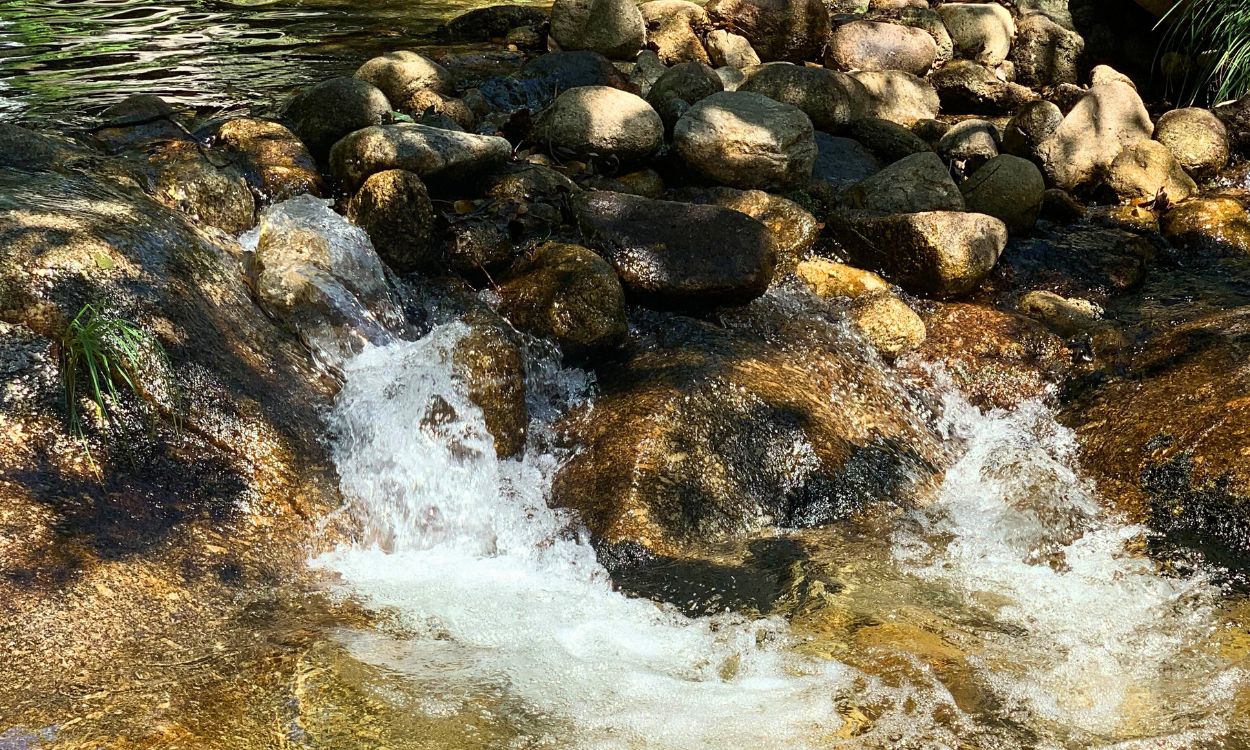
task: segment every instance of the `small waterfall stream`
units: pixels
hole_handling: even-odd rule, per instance
[[[1212,655],[1204,644],[1220,624],[1214,613],[1216,590],[1202,578],[1167,578],[1131,547],[1145,530],[1109,520],[1073,467],[1073,439],[1040,404],[988,416],[948,394],[941,428],[963,454],[948,470],[936,503],[905,518],[887,545],[894,576],[940,592],[944,605],[983,622],[984,647],[968,659],[997,705],[978,717],[965,714],[938,681],[895,685],[842,662],[804,657],[791,648],[799,637],[779,617],[751,620],[731,615],[691,619],[654,603],[617,594],[572,517],[546,506],[547,490],[563,456],[548,441],[551,418],[593,392],[583,372],[532,362],[531,396],[540,416],[523,459],[499,462],[480,415],[451,374],[450,350],[467,329],[452,322],[416,341],[369,349],[348,363],[334,419],[338,434],[335,450],[344,492],[365,529],[366,541],[320,557],[316,564],[340,573],[349,592],[399,617],[403,637],[349,638],[354,657],[410,676],[441,701],[428,711],[461,711],[502,704],[531,717],[522,747],[630,748],[959,746],[965,736],[979,736],[983,747],[1188,747],[1223,736],[1242,674]],[[869,728],[853,727],[845,708],[870,703],[879,707]]]

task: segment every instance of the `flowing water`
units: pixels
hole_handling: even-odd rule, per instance
[[[344,591],[395,617],[389,629],[338,633],[348,655],[387,677],[366,690],[382,694],[381,721],[449,720],[465,728],[457,740],[442,738],[430,747],[686,748],[961,747],[998,748],[1245,748],[1247,697],[1245,628],[1204,575],[1168,576],[1139,551],[1145,530],[1110,518],[1075,469],[1073,437],[1038,403],[1007,413],[982,414],[948,391],[938,424],[956,455],[933,505],[875,525],[792,533],[809,551],[794,585],[804,592],[769,612],[696,617],[615,591],[573,518],[545,504],[550,481],[562,458],[547,429],[560,411],[594,395],[586,375],[539,358],[530,364],[537,427],[521,460],[499,461],[478,410],[464,396],[448,362],[464,325],[450,322],[416,341],[367,350],[345,366],[346,381],[334,415],[342,487],[364,529],[361,542],[317,559],[316,565],[341,574]],[[427,747],[410,735],[401,746]]]
[[[396,49],[424,49],[432,42],[428,35],[440,23],[468,9],[488,4],[482,0],[175,0],[0,0],[0,118],[42,122],[81,121],[130,94],[157,94],[182,105],[218,109],[278,103],[288,97],[292,88],[354,71],[367,57]]]

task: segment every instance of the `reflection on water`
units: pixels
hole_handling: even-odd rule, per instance
[[[471,8],[487,4],[482,0],[237,0],[228,3],[209,0],[0,0],[0,120],[79,120],[130,94],[150,92],[187,105],[219,108],[281,100],[292,87],[352,71],[369,55],[398,48],[420,48],[429,44],[428,34],[441,22]]]

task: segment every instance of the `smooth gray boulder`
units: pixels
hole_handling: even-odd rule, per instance
[[[633,58],[645,44],[646,30],[643,16],[634,0],[555,0],[552,6],[550,34],[563,51],[593,51],[612,59],[628,60]]]
[[[330,161],[333,174],[347,189],[354,191],[370,174],[391,169],[401,169],[415,173],[424,180],[469,178],[503,165],[512,155],[512,145],[502,137],[478,135],[414,124],[395,124],[363,128],[342,139],[331,148]]]
[[[416,52],[401,50],[384,54],[366,61],[355,73],[355,77],[378,87],[393,104],[405,103],[413,94],[428,89],[440,94],[451,94],[454,87],[453,78],[447,70],[432,60]]]
[[[753,92],[796,107],[806,113],[816,128],[824,130],[837,130],[861,115],[866,93],[862,86],[850,75],[826,69],[785,63],[770,63],[746,70],[747,79],[737,90]]]
[[[1144,104],[1134,88],[1118,80],[1093,86],[1064,119],[1057,129],[1039,146],[1038,153],[1044,173],[1051,185],[1073,192],[1091,187],[1125,147],[1150,138],[1155,130]]]
[[[941,107],[940,97],[932,85],[923,79],[903,71],[866,71],[852,74],[853,78],[861,85],[864,95],[862,99],[861,116],[884,119],[909,127],[921,120],[933,119],[937,117]]]
[[[625,162],[639,161],[655,153],[663,143],[664,125],[659,114],[644,100],[637,95],[608,86],[589,86],[570,89],[560,94],[548,109],[539,114],[530,138],[549,150],[572,155],[579,158],[610,157]]]
[[[1039,169],[1031,161],[1011,155],[1004,154],[992,158],[981,166],[960,186],[968,211],[992,216],[1004,222],[1011,234],[1023,234],[1032,230],[1040,213],[1045,193],[1045,181]]]
[[[933,37],[924,30],[898,24],[864,20],[857,20],[839,26],[833,31],[825,58],[825,64],[829,67],[846,71],[898,70],[920,76],[925,75],[932,68],[937,57],[937,44]]]

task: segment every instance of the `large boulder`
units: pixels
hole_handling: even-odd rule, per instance
[[[613,59],[632,59],[645,44],[646,30],[643,16],[634,0],[557,0],[552,4],[550,34],[563,51],[592,51]]]
[[[400,272],[420,271],[433,272],[441,267],[441,256],[435,243],[436,216],[425,186],[417,174],[403,170],[388,170],[372,174],[352,197],[347,206],[347,215],[350,220],[365,230],[378,254],[388,265]]]
[[[1230,156],[1230,148],[1227,130],[1221,120],[1208,110],[1197,108],[1186,108],[1170,111],[1161,116],[1155,126],[1154,138],[1168,148],[1188,173],[1199,178],[1212,176],[1226,165]]]
[[[718,92],[696,103],[675,123],[673,140],[675,151],[698,175],[715,183],[746,189],[777,189],[804,185],[811,176],[816,154],[812,123],[802,110],[754,92]]]
[[[1009,58],[1014,65],[1016,82],[1029,87],[1053,86],[1066,83],[1073,84],[1079,80],[1080,62],[1085,44],[1083,37],[1077,32],[1056,23],[1045,15],[1039,13],[1025,16],[1018,21],[1018,33]]]
[[[995,72],[976,62],[967,60],[956,60],[947,64],[930,76],[929,82],[937,91],[943,111],[952,114],[972,114],[995,115],[1013,112],[1038,98],[1032,90],[1016,83],[1003,80]]]
[[[330,162],[333,173],[344,187],[352,191],[373,173],[393,169],[400,169],[416,173],[424,180],[463,180],[500,167],[512,156],[512,145],[502,137],[476,135],[415,124],[395,124],[361,129],[344,138],[332,147]]]
[[[976,289],[993,268],[1007,242],[1008,230],[1001,220],[986,215],[948,211],[926,212],[877,216],[862,212],[835,213],[833,223],[836,234],[857,265],[872,269],[911,292],[943,299],[960,296]]]
[[[1092,187],[1125,147],[1151,138],[1154,127],[1138,93],[1132,86],[1117,81],[1095,85],[1067,115],[1059,126],[1038,148],[1042,168],[1050,184],[1072,192]]]
[[[860,20],[840,25],[833,31],[825,59],[826,66],[842,70],[898,70],[921,76],[929,72],[937,56],[937,47],[934,38],[924,30],[897,24]]]
[[[776,261],[776,241],[765,225],[737,211],[714,206],[654,200],[620,193],[594,191],[575,196],[571,202],[586,245],[600,253],[611,263],[630,296],[651,306],[695,309],[744,303],[764,293],[771,281]]]
[[[763,61],[785,61],[799,63],[817,59],[827,42],[831,31],[828,11],[822,0],[713,0],[705,6],[708,14],[717,25],[733,30],[747,39]]]
[[[1144,521],[1184,544],[1196,544],[1225,563],[1244,568],[1250,552],[1250,466],[1245,453],[1250,440],[1250,362],[1245,355],[1250,343],[1250,308],[1239,307],[1168,327],[1127,363],[1122,372],[1084,391],[1065,412],[1064,421],[1074,427],[1080,440],[1082,465],[1094,476],[1102,492],[1134,520]]]
[[[707,13],[701,6],[688,0],[650,0],[639,5],[646,27],[646,45],[657,53],[660,61],[667,65],[696,61],[706,64],[711,62],[702,38],[710,23]]]
[[[1170,202],[1181,202],[1197,192],[1197,186],[1166,146],[1156,141],[1144,140],[1125,147],[1109,166],[1107,170],[1106,184],[1121,203],[1138,203],[1151,202],[1161,198]]]
[[[592,251],[576,245],[547,243],[527,253],[510,271],[508,277],[495,289],[500,301],[499,312],[520,329],[551,340],[558,344],[564,356],[576,362],[613,348],[624,341],[627,331],[624,292],[612,266]]]
[[[142,94],[129,96],[105,109],[100,115],[98,126],[92,129],[91,140],[103,149],[111,153],[141,149],[151,144],[172,140],[190,140],[183,116],[173,105],[158,96]]]
[[[288,103],[283,114],[283,119],[294,133],[305,143],[316,158],[324,159],[333,145],[343,137],[355,131],[382,123],[389,117],[392,107],[384,93],[374,85],[353,77],[341,77],[324,81],[301,92]]]
[[[782,63],[771,63],[747,70],[747,80],[738,86],[738,91],[753,92],[796,107],[808,115],[814,127],[823,130],[837,130],[860,115],[864,98],[863,87],[847,74],[820,68]]]
[[[950,2],[937,7],[953,41],[956,56],[992,67],[1002,64],[1007,58],[1017,31],[1011,13],[1004,7],[994,3]]]
[[[401,50],[387,53],[366,61],[355,73],[355,77],[371,84],[381,90],[392,104],[404,103],[417,91],[430,90],[440,94],[450,94],[454,84],[450,73],[439,64],[416,52]]]
[[[303,193],[320,195],[324,188],[314,160],[305,145],[289,130],[276,122],[247,118],[236,118],[226,122],[218,128],[213,143],[215,147],[231,155],[240,168],[256,196],[266,203],[279,202]]]
[[[637,95],[607,86],[590,86],[571,89],[560,94],[549,108],[540,115],[531,134],[532,139],[551,151],[581,158],[600,157],[627,162],[642,160],[656,152],[662,144],[664,136],[664,123],[654,109]]]
[[[658,113],[666,129],[670,134],[678,119],[696,103],[711,95],[724,90],[723,82],[716,72],[706,65],[698,62],[689,62],[676,65],[666,71],[660,77],[651,87],[647,95],[647,101]]]
[[[937,91],[926,81],[908,73],[899,71],[868,71],[853,73],[853,77],[862,87],[864,94],[861,100],[861,116],[884,119],[909,127],[921,120],[934,119],[938,115],[941,104]]]
[[[880,213],[912,213],[928,211],[964,211],[965,205],[964,198],[946,166],[938,155],[930,151],[911,155],[890,165],[848,189],[843,195],[843,204],[850,208]]]
[[[979,168],[960,186],[968,211],[992,216],[1001,220],[1012,234],[1029,232],[1035,224],[1041,210],[1045,189],[1045,181],[1039,169],[1030,161],[1014,156],[1004,154],[991,159]]]
[[[769,526],[806,527],[844,520],[878,502],[909,505],[914,494],[931,477],[937,458],[935,437],[906,409],[907,401],[857,347],[830,327],[817,328],[784,312],[764,308],[748,334],[674,316],[642,322],[657,344],[600,374],[594,405],[570,414],[560,426],[582,449],[560,470],[553,488],[553,503],[575,509],[597,542],[600,552],[679,554],[694,544],[724,540]]]

